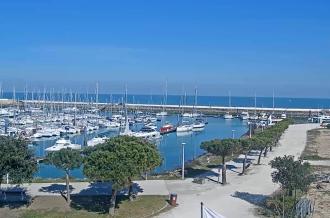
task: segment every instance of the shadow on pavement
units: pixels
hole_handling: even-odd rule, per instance
[[[234,192],[236,193],[231,196],[234,197],[239,198],[248,202],[255,205],[260,206],[264,205],[265,202],[269,196],[260,194],[253,194],[245,192]]]
[[[188,178],[206,177],[214,176],[218,176],[218,174],[210,170],[202,169],[186,168],[185,173],[185,177]]]
[[[14,187],[2,188],[0,191],[0,207],[2,208],[6,207],[11,209],[15,209],[20,208],[24,206],[28,206],[31,202],[32,199],[31,196],[27,195],[26,190],[26,189],[19,186],[12,186]]]
[[[64,194],[62,193],[66,192],[66,185],[60,184],[52,184],[52,185],[44,187],[42,187],[38,190],[41,192],[56,194]],[[75,189],[70,185],[69,187],[71,191]]]

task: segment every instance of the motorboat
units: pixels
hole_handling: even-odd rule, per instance
[[[10,116],[10,112],[7,110],[1,108],[0,111],[0,117],[9,117]]]
[[[240,119],[243,120],[248,120],[249,118],[249,113],[247,112],[242,112],[240,115]]]
[[[157,118],[155,117],[147,116],[149,117],[145,117],[143,120],[144,123],[148,123],[152,122],[153,123],[157,122]]]
[[[108,126],[106,127],[112,130],[114,129],[118,130],[120,127],[120,123],[116,122],[110,122]]]
[[[282,113],[281,115],[281,119],[286,119],[287,117],[286,113]]]
[[[155,115],[158,117],[168,116],[168,113],[165,111],[163,111],[158,113]]]
[[[146,126],[141,129],[141,130],[137,132],[133,132],[132,136],[139,138],[143,138],[148,140],[157,139],[161,138],[161,136],[160,132],[159,132],[153,128],[151,128]]]
[[[111,120],[112,121],[119,122],[120,123],[122,121],[126,119],[121,115],[112,115]]]
[[[157,129],[157,126],[153,123],[149,123],[144,126],[147,127],[151,128],[155,130]]]
[[[266,113],[262,112],[263,113],[260,113],[259,119],[265,121],[267,121],[268,117]]]
[[[255,114],[249,117],[249,119],[253,121],[257,121],[259,118],[257,114]]]
[[[228,112],[227,111],[224,115],[224,119],[233,119],[233,115]]]
[[[69,141],[71,140],[63,139],[64,138],[57,140],[55,144],[52,146],[45,149],[46,151],[50,152],[54,151],[58,151],[62,149],[67,149],[69,148],[75,150],[79,150],[81,149],[81,145],[77,144],[73,144]]]
[[[169,124],[166,124],[160,128],[160,134],[163,135],[171,133],[176,131],[177,129],[176,127],[171,124],[167,123]]]
[[[87,142],[87,146],[92,147],[93,147],[99,144],[103,144],[107,139],[107,137],[96,137],[92,139]]]

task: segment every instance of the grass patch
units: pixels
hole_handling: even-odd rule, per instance
[[[77,211],[63,212],[59,212],[54,210],[52,211],[32,210],[27,210],[20,216],[23,218],[89,218],[93,217],[98,218],[105,218],[108,216],[104,215],[96,214],[85,212]]]
[[[330,131],[326,129],[312,129],[314,130],[309,130],[307,133],[307,141],[306,146],[301,156],[302,159],[307,160],[329,160],[330,158],[330,151],[328,147],[328,142],[330,135]]]
[[[303,160],[329,160],[329,158],[324,158],[317,155],[304,155],[304,154],[301,156]]]
[[[64,183],[66,182],[65,177],[61,178],[52,179],[42,178],[37,177],[32,180],[32,183]],[[90,182],[90,180],[86,179],[78,179],[74,177],[70,177],[70,182]]]
[[[50,210],[40,209],[26,209],[22,211],[20,217],[25,218],[93,218],[91,217],[102,218],[109,217],[108,214],[109,202],[110,196],[73,196],[72,198],[71,209],[68,211],[63,211],[58,208],[52,208],[52,205],[49,205]],[[119,197],[116,206],[116,211],[115,218],[128,218],[126,217],[134,218],[147,217],[155,215],[160,212],[162,212],[170,208],[167,202],[167,196],[139,196],[135,201],[129,201],[125,196]],[[63,199],[60,200],[64,201]]]

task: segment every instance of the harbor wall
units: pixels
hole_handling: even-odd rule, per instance
[[[200,106],[184,105],[186,106],[178,105],[167,105],[145,104],[127,104],[127,109],[130,111],[140,111],[145,112],[156,113],[164,110],[170,113],[191,113],[194,111],[207,115],[222,115],[229,112],[233,114],[239,114],[244,111],[252,114],[257,113],[272,113],[278,115],[285,113],[290,117],[307,117],[325,111],[321,109],[317,109],[287,108],[277,108],[243,107],[237,107],[215,106]],[[49,107],[57,108],[76,107],[82,109],[86,109],[95,108],[99,109],[103,111],[110,111],[117,112],[123,110],[123,104],[96,103],[76,102],[40,101],[21,101],[17,103],[21,107],[28,105],[36,107]],[[330,112],[330,110],[328,110],[324,112]]]

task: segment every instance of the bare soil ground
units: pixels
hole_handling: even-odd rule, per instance
[[[313,199],[315,202],[315,209],[314,213],[313,218],[325,218],[330,217],[330,183],[321,182],[323,181],[322,177],[325,178],[330,176],[330,167],[322,166],[315,166],[314,168],[313,166],[315,173],[320,176],[318,176],[318,182],[313,183],[308,193],[310,199]]]
[[[308,131],[307,136],[307,144],[302,156],[305,160],[323,160],[330,159],[330,129],[316,129]]]

